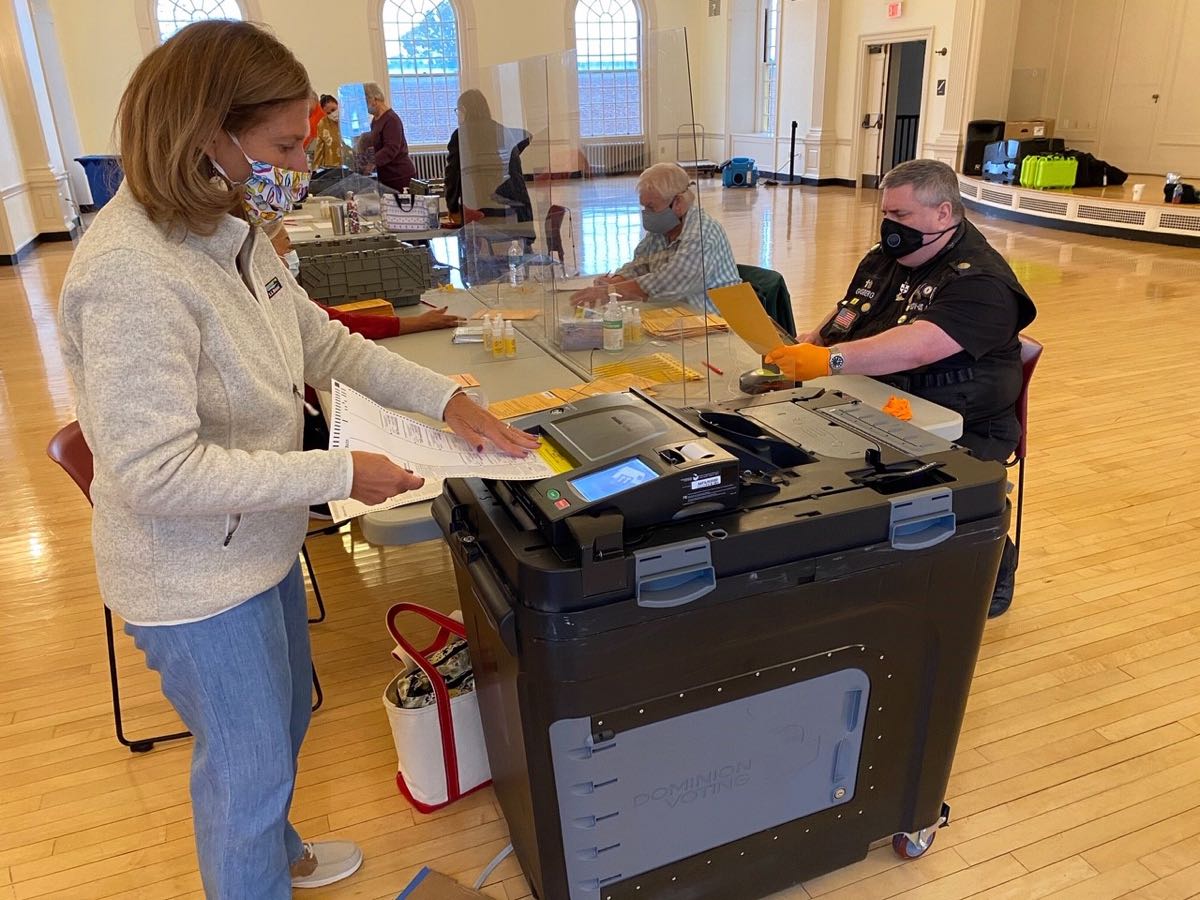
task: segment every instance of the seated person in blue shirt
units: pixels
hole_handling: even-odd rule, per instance
[[[664,162],[653,165],[644,171],[638,179],[637,188],[646,235],[636,248],[633,260],[613,273],[596,279],[596,285],[577,292],[571,299],[576,305],[603,300],[611,292],[618,293],[623,301],[653,299],[685,301],[697,309],[714,310],[705,290],[741,283],[729,241],[721,225],[697,209],[688,174],[677,164]]]

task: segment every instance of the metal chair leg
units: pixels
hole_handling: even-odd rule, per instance
[[[324,697],[323,692],[314,663],[312,671],[312,677],[313,687],[316,697],[311,710],[315,712],[322,706]]]
[[[188,731],[177,732],[153,737],[131,740],[127,738],[124,732],[120,698],[113,625],[111,612],[106,605],[104,609],[109,669],[116,736],[120,744],[127,747],[134,753],[148,752],[157,743],[192,737],[192,733]]]
[[[1023,511],[1024,489],[1025,459],[1021,458],[1018,465],[1018,494],[1016,528],[1014,544],[1016,557],[1016,566],[1019,567],[1021,539]]]
[[[318,616],[307,619],[310,624],[316,624],[324,621],[326,617],[326,611],[320,589],[306,544],[302,544],[301,554],[306,567],[315,598],[318,610]]]

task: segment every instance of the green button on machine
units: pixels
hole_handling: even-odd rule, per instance
[[[554,501],[559,499],[561,495],[559,491],[555,489],[551,489],[546,492],[547,499]]]

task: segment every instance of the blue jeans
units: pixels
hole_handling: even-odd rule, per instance
[[[288,820],[297,768],[297,756],[311,717],[312,666],[305,590],[298,562],[280,584],[225,612],[199,622],[177,625],[124,627],[161,677],[163,692],[195,736],[190,785],[198,859],[206,895],[215,900],[283,900],[291,897],[290,864],[303,854],[302,841]]]

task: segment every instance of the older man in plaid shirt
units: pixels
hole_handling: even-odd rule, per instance
[[[721,225],[695,208],[695,198],[687,173],[675,163],[658,163],[645,170],[637,182],[643,225],[647,233],[636,249],[634,259],[611,275],[598,278],[595,286],[576,293],[572,300],[577,304],[603,299],[614,291],[624,300],[683,300],[698,309],[714,310],[706,295],[707,290],[741,282],[727,235]]]

